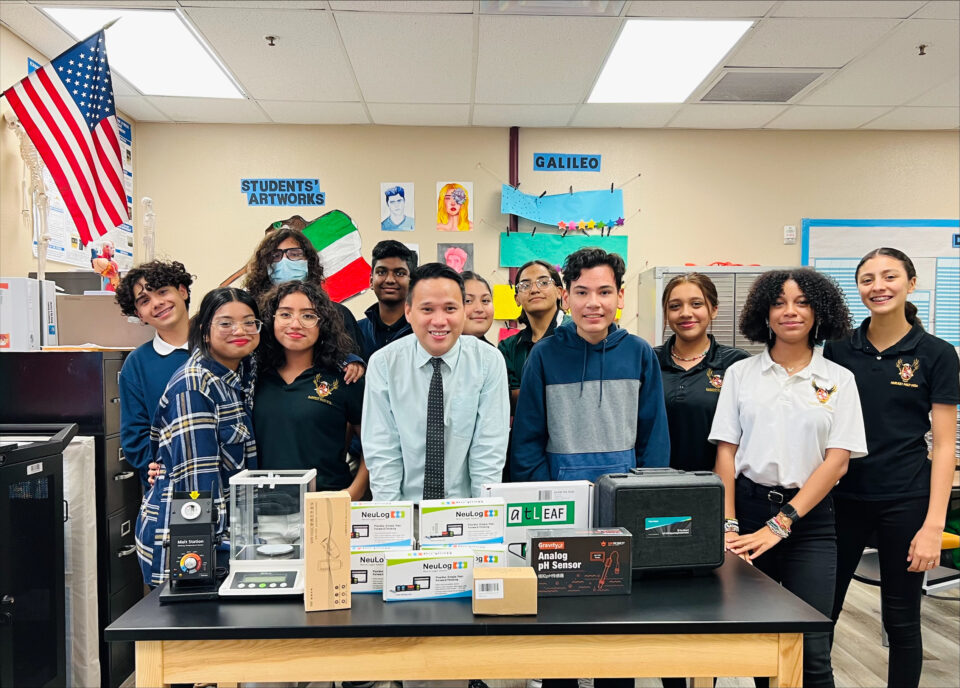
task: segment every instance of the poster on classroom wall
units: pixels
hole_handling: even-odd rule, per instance
[[[471,243],[437,243],[437,261],[446,265],[452,268],[458,273],[474,270],[474,245]]]
[[[120,272],[125,272],[133,266],[134,243],[134,229],[131,223],[124,223],[88,244],[83,244],[64,201],[45,165],[42,174],[48,199],[47,230],[50,237],[47,249],[47,260],[89,269],[94,258],[110,254]],[[128,210],[132,219],[133,189],[132,130],[129,123],[117,116],[118,133],[123,171],[123,180]],[[39,216],[35,215],[33,224],[34,232],[32,247],[33,256],[37,258],[38,246]],[[24,202],[29,209],[29,200],[25,197]]]
[[[380,207],[381,231],[413,231],[415,227],[414,213],[415,209],[414,186],[413,182],[380,182]]]
[[[437,231],[472,231],[472,213],[473,182],[437,182]]]

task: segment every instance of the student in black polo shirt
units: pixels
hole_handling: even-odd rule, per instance
[[[670,467],[687,471],[713,471],[716,460],[716,446],[707,441],[726,369],[736,361],[749,357],[748,353],[740,349],[718,344],[708,330],[718,311],[719,303],[717,289],[709,276],[693,272],[673,277],[664,288],[661,301],[665,320],[674,333],[668,341],[654,349],[660,363],[670,435],[671,450]]]
[[[354,478],[345,460],[347,424],[359,434],[364,385],[363,379],[346,385],[342,363],[352,346],[340,315],[324,291],[310,282],[288,281],[275,287],[262,298],[263,336],[258,355],[261,367],[254,404],[254,423],[260,469],[317,469],[317,490],[348,490],[353,500],[361,500],[368,486],[368,472],[362,460]]]
[[[834,490],[838,544],[837,575],[833,619],[838,619],[851,578],[870,534],[877,534],[884,625],[889,639],[888,685],[902,687],[918,686],[922,667],[920,600],[924,572],[937,566],[955,462],[956,403],[960,402],[960,363],[952,345],[925,332],[907,295],[916,288],[916,271],[910,258],[895,248],[879,248],[865,255],[855,271],[860,297],[872,314],[849,338],[827,343],[823,355],[854,372],[862,406],[869,454],[849,464],[849,470]],[[928,458],[925,433],[933,428],[932,462]]]
[[[664,317],[673,334],[667,342],[654,348],[661,370],[670,438],[670,467],[687,471],[713,471],[716,461],[716,446],[707,441],[726,369],[736,361],[749,357],[748,353],[740,349],[719,344],[707,331],[718,312],[719,302],[717,290],[709,276],[692,272],[673,277],[664,288],[661,300]],[[686,688],[686,678],[662,678],[663,688]]]

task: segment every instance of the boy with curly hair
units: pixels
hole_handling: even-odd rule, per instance
[[[121,407],[121,445],[127,460],[145,479],[148,465],[152,460],[150,441],[151,422],[159,401],[173,373],[186,362],[189,354],[188,343],[190,286],[194,279],[180,262],[155,260],[133,268],[123,278],[117,288],[115,298],[125,316],[137,316],[142,323],[153,327],[156,332],[153,340],[140,346],[127,357],[120,373],[119,388]]]

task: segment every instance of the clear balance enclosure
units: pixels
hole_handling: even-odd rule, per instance
[[[230,502],[231,560],[235,562],[298,560],[303,558],[304,503],[306,493],[315,489],[316,470],[244,470],[230,478],[231,491]]]

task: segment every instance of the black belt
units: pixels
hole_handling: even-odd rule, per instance
[[[767,486],[756,483],[742,475],[736,478],[737,486],[744,488],[753,496],[764,498],[773,503],[778,504],[783,504],[788,502],[799,492],[799,488],[788,488],[781,486]]]

